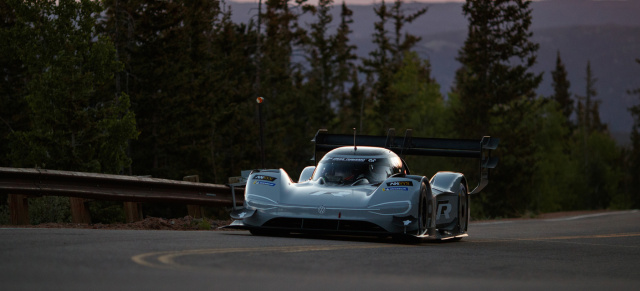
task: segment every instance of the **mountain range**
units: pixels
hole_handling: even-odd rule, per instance
[[[555,67],[556,56],[559,52],[567,70],[572,93],[584,96],[586,91],[586,65],[590,62],[593,75],[597,80],[595,84],[597,92],[596,99],[601,100],[600,114],[602,121],[607,123],[614,138],[621,144],[627,144],[633,121],[627,108],[640,103],[640,96],[627,94],[629,90],[640,88],[640,65],[634,61],[640,58],[640,1],[574,0],[535,1],[531,4],[533,19],[531,29],[533,36],[531,40],[540,44],[537,62],[532,71],[543,74],[544,79],[538,90],[539,95],[547,96],[552,94],[551,72]],[[461,65],[455,58],[466,37],[468,21],[462,13],[462,3],[452,2],[450,3],[408,3],[402,6],[409,12],[428,5],[428,12],[406,27],[409,33],[422,37],[415,49],[422,57],[431,60],[433,77],[441,85],[444,96],[452,86],[455,72]],[[365,57],[375,47],[372,42],[373,26],[377,19],[373,11],[374,5],[348,5],[353,12],[352,33],[349,38],[357,48],[358,56]],[[227,2],[232,9],[232,21],[245,23],[257,14],[257,3],[241,3]],[[340,5],[335,5],[332,10],[336,28],[340,10]],[[304,16],[301,23],[311,23],[315,20],[309,16]]]

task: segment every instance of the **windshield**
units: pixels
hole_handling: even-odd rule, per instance
[[[312,179],[314,181],[321,181],[328,184],[341,185],[352,185],[358,182],[358,184],[377,184],[381,183],[394,173],[399,172],[399,169],[392,167],[387,159],[379,159],[374,158],[370,159],[362,158],[342,158],[336,157],[334,158],[325,158],[319,164]]]

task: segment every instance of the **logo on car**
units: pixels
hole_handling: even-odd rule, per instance
[[[317,209],[318,213],[320,214],[324,214],[326,212],[326,208],[323,206],[319,206]]]
[[[264,175],[257,175],[252,179],[257,180],[261,180],[270,181],[272,182],[276,180],[278,178]]]
[[[393,182],[389,182],[388,181],[387,186],[413,186],[413,183],[410,181],[395,181]]]

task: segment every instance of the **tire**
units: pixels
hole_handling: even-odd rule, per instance
[[[419,224],[418,228],[417,235],[431,234],[435,233],[435,210],[434,201],[427,193],[427,187],[423,182],[421,189],[419,204],[418,222]]]
[[[426,234],[428,230],[428,227],[430,224],[429,205],[430,199],[427,199],[426,190],[426,185],[422,184],[420,192],[418,218],[418,227],[417,234],[418,236]]]
[[[458,215],[458,225],[459,233],[466,233],[467,231],[469,219],[469,197],[465,185],[461,183],[460,188],[458,195],[459,200],[458,206],[459,204]]]
[[[418,228],[415,234],[416,236],[420,236],[426,234],[432,235],[435,234],[435,220],[434,199],[427,194],[427,186],[423,181],[420,191],[420,195],[418,203]],[[391,237],[396,243],[409,244],[416,244],[421,242],[421,239],[409,234],[395,234]]]

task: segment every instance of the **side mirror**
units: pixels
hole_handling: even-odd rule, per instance
[[[299,183],[302,182],[309,180],[310,180],[315,170],[315,166],[306,166],[301,173],[298,181]]]

